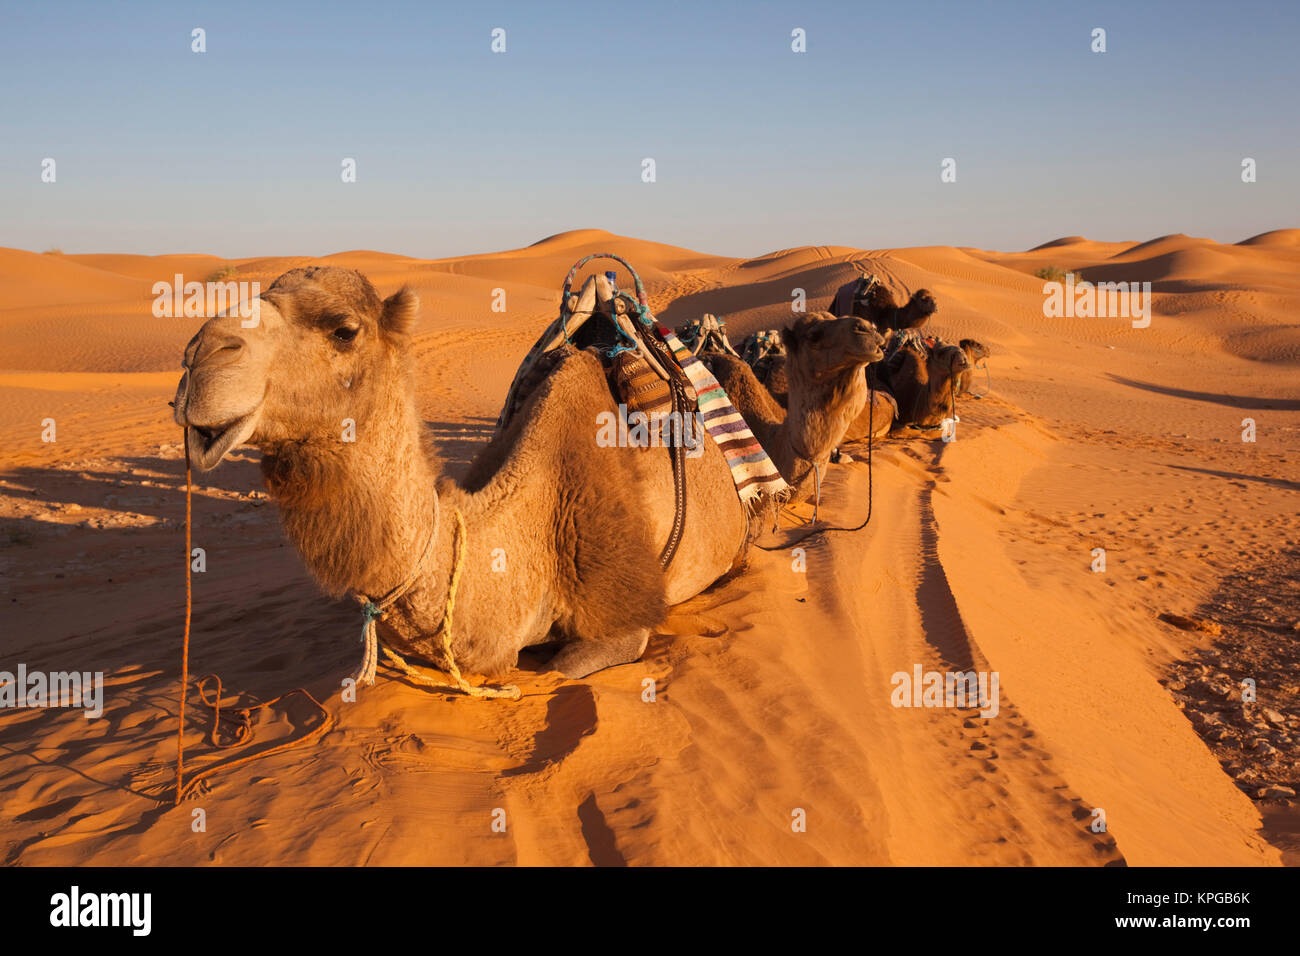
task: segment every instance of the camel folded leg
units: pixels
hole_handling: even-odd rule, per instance
[[[649,629],[642,628],[596,639],[580,637],[565,645],[556,655],[551,664],[551,668],[560,671],[568,678],[574,679],[581,678],[601,669],[638,660],[644,652],[648,643]]]

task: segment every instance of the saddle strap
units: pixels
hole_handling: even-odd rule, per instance
[[[662,568],[666,571],[675,556],[684,533],[686,506],[685,426],[683,424],[678,430],[675,441],[670,445],[670,452],[673,472],[675,508],[672,529],[659,559]],[[680,383],[674,381],[670,384],[672,395],[673,411],[678,412],[678,421],[682,422],[687,412],[688,401],[685,392]]]
[[[637,329],[646,345],[655,353],[668,373],[672,405],[672,411],[676,413],[679,425],[676,436],[669,449],[672,463],[674,487],[674,518],[671,532],[659,558],[661,566],[665,571],[669,567],[677,551],[684,534],[686,511],[686,468],[685,455],[686,417],[690,412],[692,390],[688,391],[689,380],[679,366],[668,345],[659,338],[652,328],[636,323]]]

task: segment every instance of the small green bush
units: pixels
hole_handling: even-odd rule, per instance
[[[238,274],[238,269],[232,265],[225,265],[209,275],[205,281],[209,283],[214,282],[224,282],[234,279]]]

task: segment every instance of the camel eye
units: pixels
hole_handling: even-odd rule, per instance
[[[342,326],[333,330],[332,338],[341,343],[349,343],[354,340],[359,331],[359,328],[353,328]]]

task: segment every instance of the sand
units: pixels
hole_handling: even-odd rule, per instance
[[[1252,733],[1279,751],[1265,765],[1205,738],[1176,673],[1216,678],[1214,636],[1158,621],[1161,612],[1218,620],[1246,646],[1294,647],[1295,591],[1266,617],[1243,618],[1223,587],[1299,561],[1300,421],[1300,230],[1285,229],[1228,245],[1176,234],[1138,243],[1066,237],[1020,254],[944,247],[868,250],[808,246],[741,261],[587,229],[561,234],[519,250],[433,261],[359,250],[326,257],[223,260],[208,256],[45,255],[0,248],[0,607],[0,669],[103,670],[106,684],[102,719],[60,709],[0,710],[0,859],[11,864],[638,864],[1273,865],[1300,860],[1295,810],[1282,799],[1256,800],[1257,781],[1295,778],[1300,705],[1293,677],[1260,671],[1257,694],[1284,722]],[[806,541],[806,572],[793,570],[787,530],[766,536],[744,573],[675,608],[640,663],[565,682],[529,654],[513,677],[529,696],[516,703],[433,696],[386,673],[353,704],[339,701],[338,685],[359,660],[356,605],[322,599],[280,531],[249,447],[197,481],[194,525],[209,568],[196,576],[191,673],[218,672],[229,690],[263,700],[302,686],[326,704],[334,725],[322,741],[214,775],[180,808],[170,807],[183,605],[183,462],[169,408],[183,347],[201,320],[152,316],[152,282],[234,268],[230,279],[268,283],[286,269],[313,261],[362,269],[385,295],[407,282],[420,293],[418,402],[454,471],[486,440],[516,364],[555,312],[559,286],[574,260],[596,250],[624,254],[643,272],[658,317],[674,325],[710,311],[726,319],[731,339],[788,321],[794,288],[816,309],[863,267],[901,291],[930,288],[941,305],[932,330],[989,344],[992,394],[962,403],[958,441],[891,441],[873,449],[871,524]],[[1048,265],[1103,281],[1151,281],[1155,316],[1146,330],[1121,319],[1045,318],[1039,269]],[[1000,677],[1000,712],[891,706],[892,674],[922,670],[996,670]],[[828,469],[822,518],[834,526],[858,525],[867,509],[866,448],[852,446],[857,461]],[[292,701],[261,716],[251,752],[304,731],[311,713]],[[226,757],[205,743],[206,713],[192,704],[186,754],[195,768]],[[1107,549],[1107,571],[1091,571],[1095,547]],[[507,311],[490,311],[494,289],[505,289]],[[1240,440],[1246,417],[1256,421],[1257,441]],[[45,418],[55,419],[57,441],[41,441]],[[785,515],[787,529],[809,520],[803,508]],[[642,699],[644,678],[658,682],[655,701]]]

